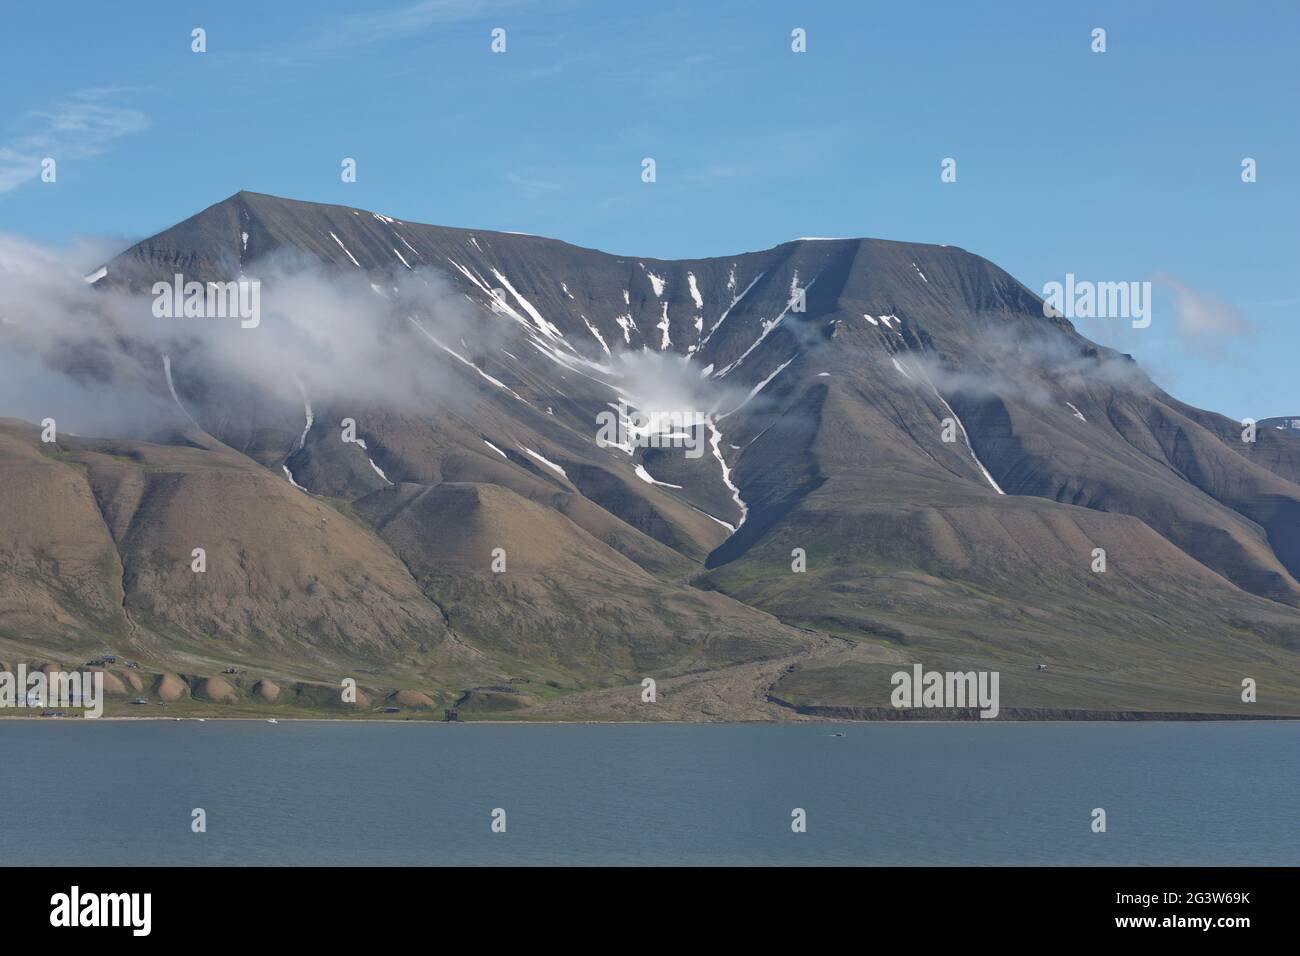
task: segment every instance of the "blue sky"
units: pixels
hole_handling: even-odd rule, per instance
[[[1131,352],[1177,397],[1239,418],[1300,413],[1300,268],[1300,5],[1293,2],[944,3],[912,2],[528,2],[503,0],[224,2],[55,3],[8,5],[0,41],[0,231],[59,245],[83,236],[131,241],[157,231],[240,189],[368,208],[415,221],[542,234],[609,251],[667,258],[732,254],[804,236],[868,236],[959,245],[997,262],[1035,291],[1069,273],[1095,281],[1156,280],[1153,326],[1138,332],[1119,319],[1080,325],[1091,337]],[[57,183],[39,181],[39,159],[58,158]],[[358,182],[340,182],[342,157],[358,160]],[[190,52],[192,28],[207,29],[208,53]],[[957,183],[940,183],[940,161],[957,159]],[[488,50],[493,27],[507,30],[507,53]],[[641,182],[641,159],[656,159],[658,182]],[[1242,158],[1257,160],[1258,182],[1241,182]],[[792,53],[790,31],[806,29],[808,52]],[[1107,30],[1107,52],[1090,52],[1094,27]]]

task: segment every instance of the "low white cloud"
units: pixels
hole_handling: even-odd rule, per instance
[[[239,318],[157,318],[151,277],[141,276],[131,292],[130,263],[110,263],[110,275],[94,287],[83,278],[101,262],[0,234],[0,415],[34,421],[50,416],[79,433],[151,438],[176,428],[177,410],[166,385],[161,356],[168,355],[180,391],[213,389],[267,396],[283,405],[301,407],[302,386],[314,401],[369,401],[407,410],[459,403],[465,394],[460,377],[448,374],[461,366],[428,339],[429,334],[470,359],[495,350],[499,326],[483,323],[478,313],[439,273],[401,269],[388,275],[331,269],[317,260],[299,255],[275,255],[259,261],[241,279],[260,282],[260,320],[255,327],[243,328]],[[427,335],[417,334],[411,322],[418,322]]]

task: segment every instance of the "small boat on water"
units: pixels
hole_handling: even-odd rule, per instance
[[[266,721],[271,724],[277,724],[278,722],[279,721],[273,718],[270,718]]]

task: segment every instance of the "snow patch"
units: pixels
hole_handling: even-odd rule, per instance
[[[544,318],[533,305],[518,292],[501,272],[494,268],[491,273],[515,298],[536,324],[538,329],[545,335],[551,338],[563,338],[562,334],[559,329]]]
[[[634,469],[638,478],[647,483],[675,489],[682,489],[681,485],[672,484],[654,479],[641,464],[637,464]]]
[[[607,355],[612,355],[609,348],[598,329],[588,320],[586,316],[582,314],[582,318],[588,329],[597,340]]]
[[[689,292],[698,309],[703,309],[704,304],[701,294],[698,289],[696,277],[693,272],[688,272],[687,275],[689,288]]]
[[[367,457],[368,462],[372,468],[386,483],[390,485],[394,484],[386,475],[382,469],[371,458]]]
[[[567,475],[564,469],[559,465],[550,461],[538,453],[524,446],[523,451],[528,455],[567,479]]]
[[[661,297],[665,287],[665,279],[651,272],[641,264],[641,265],[652,285],[654,293],[656,297]]]
[[[329,234],[353,263],[356,267],[361,268],[360,264],[334,233],[330,230]]]

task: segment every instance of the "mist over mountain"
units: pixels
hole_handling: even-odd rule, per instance
[[[956,247],[867,239],[801,240],[729,257],[671,261],[608,254],[541,237],[417,224],[367,211],[241,192],[122,252],[85,276],[46,251],[0,242],[0,570],[0,658],[40,662],[117,648],[159,674],[212,675],[232,663],[303,688],[355,677],[375,695],[406,688],[435,705],[520,716],[708,719],[870,714],[889,703],[889,673],[909,664],[1001,670],[1003,709],[1026,717],[1111,712],[1242,713],[1241,679],[1268,674],[1258,710],[1300,714],[1300,432],[1264,421],[1247,442],[1240,422],[1178,402],[1127,356],[1095,344],[994,263]],[[158,316],[159,287],[182,283],[257,283],[257,317]],[[644,677],[665,688],[654,708],[640,703]],[[611,412],[624,440],[597,440]],[[192,549],[205,548],[207,571],[191,571]],[[57,441],[40,440],[44,418],[58,422]]]

